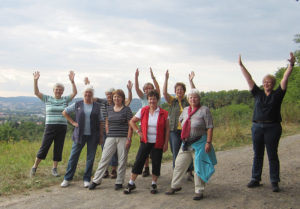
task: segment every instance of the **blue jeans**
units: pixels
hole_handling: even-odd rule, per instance
[[[118,154],[117,149],[113,156],[111,160],[110,165],[111,166],[117,167],[118,165]],[[103,152],[103,148],[107,137],[106,133],[104,133],[103,138],[104,140],[102,144],[101,145],[102,150]]]
[[[83,135],[81,144],[73,142],[70,156],[66,172],[64,179],[68,181],[72,180],[75,173],[78,162],[82,148],[87,144],[87,151],[86,166],[83,178],[84,181],[86,181],[90,182],[91,178],[94,160],[97,148],[97,142],[93,142],[91,136],[89,135]]]
[[[182,143],[181,136],[181,130],[177,130],[175,131],[170,131],[170,139],[169,139],[171,150],[173,157],[173,168],[175,168],[175,161],[179,151]],[[193,169],[193,162],[192,162],[188,169],[188,171],[192,171]]]
[[[264,151],[266,146],[269,163],[270,180],[273,184],[273,182],[279,182],[280,180],[279,174],[280,166],[278,155],[278,146],[280,138],[282,132],[282,128],[280,123],[253,123],[252,128],[252,139],[253,143],[254,157],[252,171],[252,180],[260,181],[262,172],[264,156]]]

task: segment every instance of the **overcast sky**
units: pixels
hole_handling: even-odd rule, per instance
[[[149,69],[150,65],[162,89],[166,68],[170,71],[169,90],[170,94],[174,92],[173,87],[176,82],[181,81],[188,84],[188,73],[193,70],[196,75],[194,80],[197,87],[200,91],[214,91],[236,89],[247,89],[247,85],[241,73],[237,62],[238,54],[241,53],[244,63],[257,83],[261,84],[262,77],[266,74],[276,72],[278,68],[286,66],[289,52],[299,49],[299,45],[293,43],[294,35],[300,32],[300,3],[295,0],[162,0],[106,0],[53,0],[49,1],[11,0],[0,0],[0,97],[17,96],[33,96],[33,78],[32,73],[36,70],[40,71],[39,89],[43,93],[52,95],[52,87],[54,83],[61,82],[66,85],[65,96],[71,92],[71,86],[68,77],[68,71],[74,70],[76,74],[75,79],[80,97],[83,86],[83,77],[88,76],[95,89],[96,96],[104,97],[104,90],[111,87],[126,89],[126,84],[128,80],[134,81],[135,68],[140,68],[140,86],[151,80]]]

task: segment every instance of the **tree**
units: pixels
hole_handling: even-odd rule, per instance
[[[295,59],[296,57],[296,62],[297,66],[300,66],[300,50],[296,50],[294,53]],[[295,43],[300,43],[300,34],[296,34],[294,40]]]

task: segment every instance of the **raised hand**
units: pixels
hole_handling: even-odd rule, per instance
[[[35,71],[33,74],[34,80],[38,80],[40,76],[40,72],[39,71]]]
[[[127,86],[128,90],[131,91],[133,86],[133,84],[129,79]]]
[[[295,58],[293,53],[291,51],[290,54],[290,59],[287,60],[291,63],[289,64],[293,66],[295,62]]]
[[[193,80],[195,76],[195,75],[194,71],[190,71],[192,72],[189,74],[189,80],[192,81],[193,81]]]
[[[241,60],[241,55],[239,54],[238,62],[240,66],[243,66],[242,59]]]
[[[137,67],[135,75],[137,78],[139,75],[139,71]]]
[[[74,71],[70,71],[69,74],[69,78],[72,83],[74,83],[74,79],[75,75]]]
[[[155,77],[153,73],[152,68],[150,66],[150,71],[151,77],[154,81]]]
[[[89,79],[87,78],[89,77],[85,77],[84,79],[84,83],[85,85],[89,85],[90,83]]]
[[[167,69],[165,76],[165,77],[168,81],[169,77],[169,73]]]

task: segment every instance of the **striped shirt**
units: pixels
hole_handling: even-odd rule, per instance
[[[132,116],[132,112],[130,108],[126,106],[123,107],[119,112],[115,112],[113,108],[113,106],[108,106],[107,108],[108,130],[109,128],[107,136],[110,137],[127,137],[129,125],[129,120],[131,120]]]
[[[71,97],[69,96],[61,97],[60,99],[56,99],[55,97],[47,95],[43,95],[41,100],[45,103],[46,107],[46,120],[45,124],[60,124],[67,125],[67,122],[65,118],[62,114],[62,111],[67,107],[69,102],[71,101]]]

